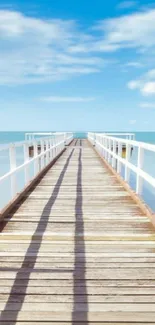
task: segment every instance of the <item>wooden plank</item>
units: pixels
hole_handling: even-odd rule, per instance
[[[28,288],[33,287],[67,287],[82,287],[87,285],[88,289],[90,287],[95,287],[93,288],[100,287],[116,287],[120,288],[121,287],[125,287],[126,289],[129,287],[136,287],[141,288],[142,295],[146,292],[147,295],[147,291],[145,291],[145,288],[154,288],[155,286],[155,281],[153,280],[146,280],[148,279],[142,280],[112,280],[114,279],[108,280],[93,280],[87,279],[86,281],[84,280],[76,280],[76,283],[73,279],[69,280],[63,279],[59,280],[43,279],[41,281],[36,279],[32,280],[30,279],[28,283]],[[9,289],[14,285],[14,288],[18,287],[16,286],[22,287],[26,286],[27,288],[27,279],[23,280],[17,279],[15,285],[13,279],[1,279],[0,282],[0,286],[3,287],[3,286],[8,287],[8,289],[7,293],[9,293]],[[151,296],[154,293],[150,292]],[[49,294],[48,290],[46,294]]]
[[[99,312],[103,315],[108,312],[124,312],[122,313],[128,312],[132,313],[136,312],[149,313],[154,312],[154,316],[155,315],[154,308],[154,303],[148,303],[144,304],[138,303],[101,303],[92,303],[88,302],[89,304],[89,310],[88,312],[87,305],[88,304],[84,303],[76,302],[75,308],[76,312],[83,313],[81,312],[86,312],[91,315],[91,314]],[[25,311],[32,312],[33,314],[33,311],[40,313],[45,312],[50,312],[50,314],[53,310],[53,313],[58,312],[59,314],[64,313],[64,317],[66,314],[73,313],[74,303],[49,303],[48,302],[44,303],[43,301],[40,303],[24,303],[21,308],[21,303],[7,303],[7,310],[8,312],[15,311],[19,311],[19,307],[20,308],[20,312]],[[5,307],[5,303],[0,302],[0,311],[3,311]]]
[[[44,176],[32,190],[26,193],[21,204],[17,204],[15,209],[10,211],[1,225],[0,242],[0,324],[11,325],[41,324],[68,325],[75,324],[80,325],[115,324],[153,324],[155,317],[154,307],[155,298],[155,231],[150,221],[133,200],[130,194],[118,182],[117,177],[110,172],[86,141],[74,141],[73,147],[69,147],[50,170]]]
[[[136,257],[138,256],[132,257],[105,257],[100,256],[96,257],[95,254],[93,258],[93,256],[87,256],[87,258],[84,257],[86,256],[80,256],[78,257],[79,265],[81,264],[79,263],[85,263],[89,266],[90,263],[96,268],[103,264],[118,264],[121,268],[121,264],[128,265],[128,267],[130,263],[130,268],[139,266],[145,264],[149,269],[150,265],[154,267],[155,259],[155,257]],[[38,256],[37,257],[37,261],[35,262],[35,266],[40,265],[38,264],[42,263],[42,265],[47,265],[51,263],[52,265],[56,264],[63,265],[66,263],[70,263],[68,264],[74,263],[74,256],[63,256],[62,260],[62,255],[54,256],[49,256],[49,254],[43,254]],[[2,267],[3,263],[8,263],[13,264],[18,263],[18,267],[24,260],[25,256],[24,254],[18,254],[18,256],[16,256],[16,252],[12,257],[12,255],[8,256],[9,254],[1,256],[0,257],[0,262]],[[30,254],[26,256],[26,262],[24,263],[33,263],[35,260],[35,254]]]
[[[43,270],[47,270],[64,269],[73,270],[74,268],[74,261],[70,262],[61,262],[61,258],[60,261],[56,262],[45,262],[45,261],[41,263],[36,262],[35,264],[35,269],[34,267],[34,261],[30,262],[26,261],[25,263],[21,262],[0,262],[0,271],[6,269],[6,270],[13,269],[20,270],[20,267],[22,267],[22,270],[27,269],[31,270],[29,269],[33,268],[36,270],[42,269]],[[97,262],[99,263],[95,264],[94,261],[88,262],[83,261],[83,263],[81,262],[78,263],[77,269],[81,269],[85,268],[90,269],[98,269],[100,266],[100,269],[107,269],[132,268],[143,268],[147,269],[152,268],[150,269],[155,268],[155,263],[148,262],[146,263],[136,263],[138,262],[130,263],[132,262],[126,263],[116,263],[118,262],[113,263],[105,262],[107,263],[101,262]]]
[[[19,310],[19,305],[23,300],[23,294],[24,296],[24,304],[28,304],[32,303],[32,309],[37,309],[41,310],[43,308],[40,308],[42,303],[46,306],[48,303],[48,308],[52,307],[51,304],[71,304],[73,307],[75,296],[71,294],[70,295],[66,293],[64,294],[60,292],[59,294],[25,294],[17,293],[11,294],[11,299],[9,294],[0,294],[0,311],[5,309],[5,305],[9,299],[11,305],[7,306],[7,310]],[[86,303],[86,299],[90,307],[92,303],[99,304],[114,304],[118,303],[123,305],[124,304],[139,304],[139,309],[141,306],[140,304],[155,304],[155,295],[147,295],[149,294],[143,295],[106,295],[90,295],[86,296],[81,294],[76,295],[76,303]],[[47,287],[46,290],[47,292]],[[66,291],[67,293],[67,288]]]
[[[61,241],[68,240],[72,241],[76,238],[79,239],[79,240],[83,238],[85,242],[86,241],[102,241],[100,240],[107,241],[118,241],[116,240],[125,241],[140,241],[144,240],[147,241],[151,241],[155,240],[155,234],[147,232],[130,234],[127,232],[113,232],[108,233],[108,232],[103,233],[101,230],[96,233],[92,231],[89,232],[83,236],[83,234],[79,233],[75,235],[70,233],[66,231],[67,232],[45,232],[44,234],[41,232],[35,232],[21,231],[19,232],[12,232],[7,233],[7,232],[2,234],[2,238],[6,240],[11,240],[13,239],[20,240],[24,238],[26,240],[45,240],[52,241],[59,240],[57,241],[63,240]]]
[[[72,300],[76,300],[75,297],[77,295],[86,296],[92,295],[97,296],[95,295],[110,296],[115,296],[115,297],[117,301],[117,295],[120,296],[149,296],[147,295],[155,296],[155,289],[154,287],[148,288],[150,287],[143,288],[145,287],[98,287],[100,286],[95,287],[91,286],[87,287],[87,294],[83,294],[85,293],[85,286],[77,286],[76,289],[76,294],[75,294],[74,290],[72,286],[66,287],[55,286],[45,287],[36,287],[31,286],[27,288],[26,287],[21,285],[22,286],[17,286],[13,287],[11,291],[11,296],[12,294],[21,295],[33,295],[48,295],[46,296],[53,295],[72,295],[74,299]],[[9,295],[10,293],[10,287],[5,286],[3,287],[0,286],[0,294],[5,294]],[[85,282],[85,285],[87,285],[87,282]]]
[[[99,280],[105,279],[109,280],[110,279],[119,279],[117,280],[126,279],[131,279],[129,280],[136,279],[151,279],[151,280],[155,279],[155,269],[145,268],[131,268],[125,269],[127,268],[121,269],[122,268],[108,269],[91,269],[93,270],[88,269],[84,270],[78,269],[76,271],[67,268],[66,270],[62,270],[62,271],[57,269],[52,271],[48,269],[46,271],[42,272],[40,270],[30,269],[31,270],[26,269],[16,270],[7,270],[5,269],[0,271],[0,279],[16,279],[17,275],[19,279],[28,279],[26,278],[33,279],[72,279],[73,277],[73,271],[74,271],[74,275],[76,279],[95,279],[101,279]]]
[[[9,312],[10,313],[6,312],[1,313],[0,317],[0,321],[11,321],[15,320],[20,321],[36,321],[40,322],[43,321],[47,321],[52,322],[50,321],[67,322],[72,322],[73,320],[79,322],[102,322],[104,318],[104,322],[124,322],[126,325],[126,322],[140,322],[147,323],[149,322],[154,323],[155,316],[155,312],[110,312],[94,312],[90,312],[85,311],[83,312],[75,311],[73,315],[73,313],[66,312],[42,311],[40,312],[36,311],[31,311],[31,314],[26,311],[19,311],[17,316],[17,311],[11,311]]]
[[[49,324],[56,325],[73,325],[73,322],[61,322],[45,321],[47,322],[42,321],[40,322],[39,320],[39,325],[45,325]],[[119,322],[104,322],[100,321],[102,322],[91,322],[91,325],[122,325],[122,321],[121,323]],[[38,325],[38,322],[32,321],[25,322],[16,321],[16,325]],[[15,323],[11,321],[0,321],[0,324],[3,325],[14,325]],[[80,322],[80,325],[88,325],[88,322],[82,322],[84,321]],[[141,323],[137,322],[136,321],[136,325],[144,325],[144,322]],[[79,325],[79,322],[74,321],[74,324],[77,325],[75,324]],[[130,325],[135,325],[135,322],[130,322]],[[147,322],[147,325],[151,325],[154,323]]]

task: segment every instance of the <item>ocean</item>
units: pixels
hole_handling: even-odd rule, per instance
[[[12,142],[20,141],[24,141],[25,137],[25,133],[30,132],[28,131],[25,131],[21,132],[0,132],[0,145]],[[136,137],[136,140],[139,141],[155,144],[155,132],[135,132],[133,131]],[[87,132],[80,132],[76,131],[78,132],[72,132],[74,133],[74,137],[81,138],[86,138],[87,134]],[[109,132],[115,133],[119,133],[119,131],[105,131],[111,133]],[[56,132],[54,131],[36,131],[37,132]],[[103,131],[97,131],[103,133],[105,132]],[[34,131],[32,131],[32,132],[36,132]],[[96,131],[91,131],[94,132]]]
[[[4,144],[11,143],[19,141],[24,141],[26,131],[22,132],[0,132],[0,146],[3,146]],[[151,209],[155,212],[155,189],[146,182],[144,180],[143,184],[142,199],[148,204]],[[143,166],[144,171],[148,172],[151,176],[155,177],[155,153],[150,152],[145,150],[144,157],[144,168]],[[5,206],[5,204],[9,201],[11,197],[10,188],[10,180],[4,180],[0,185],[0,209]],[[4,175],[5,173],[9,171],[10,166],[9,161],[9,152],[5,151],[0,151],[0,176]],[[137,141],[145,142],[155,144],[155,132],[132,132],[135,133],[135,137]],[[24,172],[20,171],[18,174],[18,182],[17,187],[19,192],[23,188],[24,182]],[[131,171],[129,183],[131,187],[135,190],[136,186],[136,181],[135,174]],[[17,151],[17,165],[21,165],[23,161],[23,153],[20,148]],[[137,151],[138,150],[134,149],[130,158],[131,162],[136,165],[137,163]],[[86,138],[88,132],[74,132],[74,137],[79,138]],[[30,172],[32,178],[33,176],[33,166],[30,166]],[[123,167],[121,173],[124,177],[124,169]],[[99,131],[103,133],[105,131]],[[116,133],[120,133],[117,130]],[[43,130],[39,132],[44,132]]]

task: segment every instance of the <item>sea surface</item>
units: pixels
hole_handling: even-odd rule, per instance
[[[25,140],[25,134],[27,131],[22,132],[0,132],[0,147],[2,147],[6,144]],[[155,189],[151,186],[145,181],[143,183],[142,199],[148,204],[151,209],[155,212]],[[7,179],[0,183],[0,209],[4,207],[8,202],[11,198],[10,179]],[[143,169],[152,176],[155,177],[155,153],[145,150],[144,157],[144,162]],[[10,168],[9,157],[9,150],[0,151],[0,176],[1,176],[8,172]],[[132,132],[136,134],[135,135],[136,141],[139,141],[148,143],[155,144],[155,132]],[[17,185],[18,192],[23,188],[24,184],[24,171],[19,171],[17,179],[18,180]],[[17,166],[22,164],[24,161],[24,157],[22,149],[18,147],[17,152]],[[135,175],[132,171],[130,174],[130,178],[129,182],[131,187],[135,190],[136,188],[136,179]],[[134,149],[130,158],[130,160],[133,164],[137,165],[137,149]],[[86,138],[87,134],[86,132],[74,132],[74,137],[79,138]],[[33,164],[29,167],[29,171],[32,179],[33,176]],[[122,167],[121,175],[124,177],[124,168]],[[104,133],[104,130],[99,131]],[[39,132],[44,132],[43,130]]]

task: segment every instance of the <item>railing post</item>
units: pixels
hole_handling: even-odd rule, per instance
[[[62,139],[63,142],[61,146],[61,151],[65,148],[66,144],[66,141],[63,141],[63,136]],[[66,133],[67,145],[68,145],[70,141],[69,140],[69,133],[68,136],[66,132],[65,135]]]
[[[56,138],[54,135],[53,140],[53,157],[55,158],[57,154],[56,143]]]
[[[16,150],[15,145],[11,144],[9,151],[10,161],[10,170],[12,171],[16,169]],[[11,175],[11,197],[14,198],[14,195],[15,197],[17,191],[15,190],[17,190],[16,175],[15,173]]]
[[[67,133],[64,133],[64,146],[67,145],[68,145]]]
[[[100,145],[100,138],[99,134],[96,138],[98,143],[97,146],[97,147],[100,153],[101,148]]]
[[[126,162],[129,162],[130,158],[131,146],[130,144],[126,144]],[[128,182],[129,182],[130,174],[130,167],[129,169],[127,165],[125,165],[125,181]]]
[[[104,158],[104,147],[103,149],[104,145],[104,137],[102,135],[101,139],[101,143],[103,147],[102,148],[102,155]]]
[[[99,135],[99,149],[101,156],[102,154],[102,146],[101,148],[102,143],[101,139],[101,135]]]
[[[104,136],[104,149],[105,147],[104,152],[104,157],[106,160],[107,155],[106,146],[106,138]]]
[[[116,168],[116,159],[113,155],[112,160],[112,166],[115,170]],[[116,142],[117,141],[113,140],[113,153],[116,154]]]
[[[102,148],[102,152],[103,158],[105,155],[105,150],[106,149]],[[104,143],[104,137],[102,135],[102,142],[103,148],[105,146]]]
[[[25,163],[29,161],[29,146],[26,142],[24,145],[24,161]],[[29,181],[29,167],[26,165],[24,169],[25,175],[25,186]]]
[[[107,150],[108,148],[108,138],[105,138],[105,146]],[[108,153],[106,149],[106,151],[105,158],[107,162],[108,160]]]
[[[94,132],[94,136],[93,145],[96,146],[96,139],[97,137]]]
[[[38,154],[38,146],[37,141],[33,141],[34,153],[34,158],[36,158],[34,161],[34,174],[36,175],[38,173],[39,169],[39,162],[37,158]]]
[[[48,138],[45,142],[46,150],[46,157],[45,155],[46,159],[45,157],[46,161],[46,165],[48,165],[49,161],[49,150],[48,152],[49,148],[49,143]]]
[[[120,142],[118,142],[118,156],[121,157],[122,157],[122,143]],[[121,174],[121,163],[118,159],[117,164],[117,173]]]
[[[96,142],[98,139],[98,135],[97,134],[95,135],[94,133],[93,140],[93,146],[96,147],[97,150],[97,146],[98,146]]]
[[[53,149],[52,151],[53,146],[52,137],[50,140],[50,161],[52,161],[53,157]]]
[[[102,146],[102,138],[100,134],[100,152],[102,156],[102,149],[103,151]]]
[[[42,155],[41,158],[41,171],[44,167],[45,163],[44,159],[44,155]],[[41,140],[41,154],[43,154],[44,150],[44,140]]]
[[[144,153],[144,149],[140,147],[138,147],[138,161],[137,166],[138,170],[137,175],[136,188],[136,192],[137,194],[141,194],[142,192],[142,184],[143,182],[142,177],[141,177],[139,172],[143,167]]]
[[[108,148],[110,151],[111,147],[111,141],[112,140],[108,139]],[[108,162],[110,165],[111,156],[110,152],[109,154],[108,152]]]
[[[57,155],[58,155],[60,150],[60,146],[57,146]],[[58,140],[58,144],[60,141],[61,135],[60,137],[59,135]]]

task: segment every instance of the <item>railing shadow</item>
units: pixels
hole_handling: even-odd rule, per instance
[[[84,230],[83,209],[82,204],[83,206],[82,189],[82,150],[80,147],[79,152],[78,165],[76,198],[75,213],[76,218],[75,223],[74,256],[74,261],[73,284],[73,292],[74,298],[72,317],[72,325],[83,323],[82,324],[88,323],[88,302],[87,295],[86,274],[85,276],[86,268],[86,258],[85,245]],[[79,312],[79,297],[82,296],[82,301],[83,310]],[[80,252],[83,256],[82,261],[81,262]],[[81,285],[79,291],[79,285],[81,281],[82,287]],[[82,141],[80,139],[80,145],[82,145]],[[79,263],[81,267],[79,268]]]
[[[9,306],[11,302],[12,304],[12,298],[14,294],[16,286],[18,285],[18,281],[22,279],[23,271],[22,271],[25,267],[26,263],[27,265],[29,261],[29,256],[33,248],[33,251],[34,257],[31,261],[31,268],[28,268],[26,274],[26,279],[24,279],[24,286],[21,287],[20,296],[20,302],[18,305],[18,310],[13,311],[13,320],[10,320],[12,325],[16,324],[17,318],[18,318],[18,314],[20,311],[24,302],[25,297],[30,278],[31,274],[34,269],[35,265],[42,242],[44,234],[45,233],[52,208],[58,196],[60,188],[64,178],[67,169],[74,151],[74,149],[72,149],[72,150],[66,161],[66,162],[57,182],[55,185],[54,189],[50,198],[46,204],[44,208],[36,229],[33,235],[29,246],[27,250],[23,261],[21,267],[17,273],[13,284],[10,291],[8,300],[7,301],[4,309],[1,313],[0,317],[0,321],[5,321],[6,319],[6,314],[8,320],[9,310]],[[33,243],[38,233],[42,233],[38,237],[37,242],[35,245],[35,249],[34,251]],[[48,215],[46,218],[45,215],[47,212],[48,210]],[[57,270],[55,270],[55,272],[60,272]],[[64,273],[66,270],[65,268]]]

